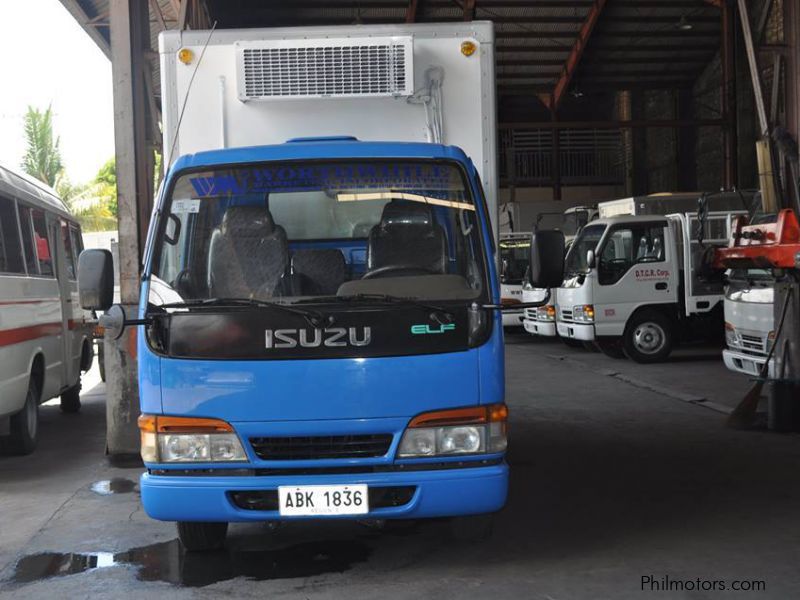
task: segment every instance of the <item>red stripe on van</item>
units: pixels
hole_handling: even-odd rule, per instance
[[[56,322],[12,329],[0,330],[0,347],[19,343],[52,335],[61,335],[63,326],[61,322]]]
[[[60,300],[60,298],[57,297],[53,298],[32,300],[22,300],[4,301],[0,302],[0,306],[16,305],[31,304],[37,304],[49,302],[56,302]]]

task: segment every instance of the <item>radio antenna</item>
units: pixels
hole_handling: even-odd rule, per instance
[[[170,163],[174,152],[187,103],[194,79],[203,59],[206,50],[217,25],[217,21],[214,21],[207,38],[203,46],[197,62],[190,78],[180,111],[173,139],[168,156]]]

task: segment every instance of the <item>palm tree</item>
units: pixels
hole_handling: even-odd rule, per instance
[[[52,123],[52,109],[50,105],[44,112],[29,105],[24,118],[24,133],[27,145],[27,149],[22,162],[22,168],[25,172],[54,188],[63,169],[59,145],[59,137],[54,139]]]

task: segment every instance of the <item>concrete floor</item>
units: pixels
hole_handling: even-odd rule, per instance
[[[121,493],[104,495],[91,490],[92,483],[114,479],[135,480],[139,471],[109,468],[103,457],[103,386],[87,380],[84,411],[78,416],[60,415],[57,406],[42,407],[42,445],[32,457],[0,458],[0,597],[38,598],[189,597],[410,598],[525,598],[546,600],[623,598],[793,598],[800,589],[800,477],[800,437],[759,431],[739,432],[724,427],[724,413],[748,387],[747,379],[726,372],[713,349],[690,349],[666,365],[645,367],[517,334],[508,336],[508,400],[511,410],[511,492],[508,507],[498,516],[494,536],[484,544],[466,545],[448,541],[445,522],[427,522],[406,530],[377,531],[355,523],[296,524],[271,531],[267,526],[233,526],[226,553],[184,556],[176,545],[174,526],[149,520],[141,511],[136,490],[116,481]],[[729,586],[735,580],[763,580],[767,589],[754,593],[714,591],[657,592],[642,588],[642,577],[654,579],[722,581]]]

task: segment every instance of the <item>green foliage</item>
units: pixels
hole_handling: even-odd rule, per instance
[[[52,109],[50,105],[44,112],[29,105],[24,118],[24,131],[27,147],[21,166],[25,172],[52,187],[56,186],[59,177],[63,170],[58,137],[54,138],[52,122]]]
[[[111,211],[107,202],[100,201],[83,210],[76,211],[75,215],[85,231],[105,231],[117,229],[117,218]]]
[[[101,198],[101,202],[107,206],[111,214],[116,217],[118,213],[117,200],[117,186],[115,162],[115,158],[113,156],[102,166],[95,177],[93,184],[97,198]]]

